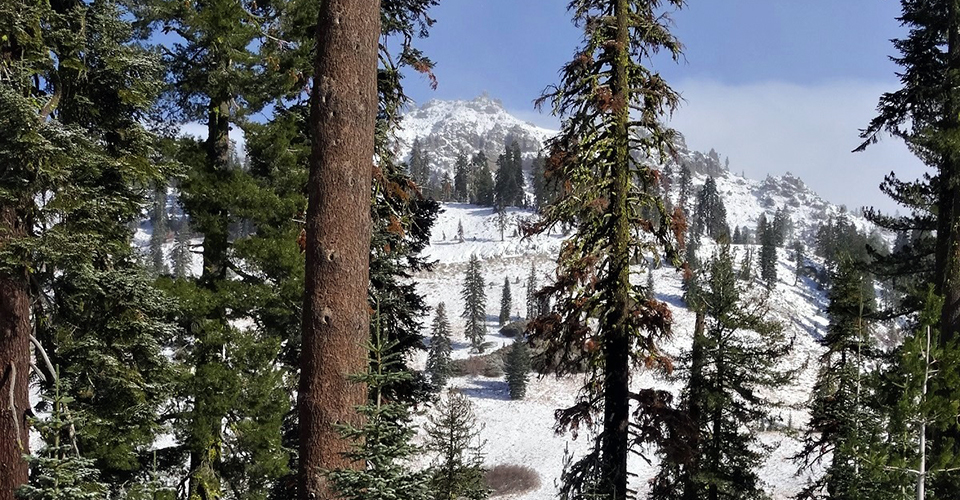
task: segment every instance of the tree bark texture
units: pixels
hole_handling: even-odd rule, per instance
[[[27,278],[25,272],[0,274],[0,402],[0,490],[0,500],[14,500],[16,488],[28,481],[28,465],[22,456],[28,452],[29,438],[27,415],[29,407],[28,381],[30,353],[29,349],[30,323]],[[0,247],[4,246],[5,240],[22,235],[22,228],[18,222],[16,211],[10,207],[0,206]]]
[[[335,425],[360,422],[355,407],[366,400],[366,387],[349,380],[350,375],[363,372],[367,366],[366,342],[369,332],[368,280],[371,230],[370,205],[374,135],[378,98],[376,84],[380,27],[380,2],[376,0],[324,0],[320,10],[316,34],[317,48],[314,85],[312,90],[310,129],[312,141],[308,187],[308,207],[306,223],[306,265],[301,374],[298,405],[300,432],[300,500],[338,498],[324,477],[323,471],[364,465],[349,462],[342,455],[352,444],[340,436]]]
[[[610,197],[614,230],[611,243],[610,268],[614,288],[609,311],[601,321],[606,368],[604,379],[604,424],[601,446],[603,469],[602,486],[610,500],[625,500],[628,496],[628,477],[627,460],[629,452],[630,398],[629,386],[631,335],[627,314],[631,306],[631,291],[629,263],[631,236],[629,206],[630,184],[629,125],[629,108],[623,105],[616,113],[614,136],[615,162]],[[611,50],[615,51],[611,69],[612,73],[611,91],[613,101],[629,102],[629,33],[628,26],[629,0],[618,0],[615,8],[617,44]]]

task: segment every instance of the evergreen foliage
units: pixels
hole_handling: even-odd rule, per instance
[[[764,457],[763,448],[758,436],[758,424],[768,420],[777,403],[764,395],[773,393],[791,381],[794,373],[781,367],[783,358],[793,350],[793,343],[785,339],[780,325],[767,319],[764,298],[751,295],[749,285],[737,282],[728,245],[722,245],[708,266],[694,309],[703,313],[703,327],[696,332],[691,352],[681,361],[690,366],[682,401],[699,435],[693,460],[686,462],[665,458],[651,489],[651,499],[750,499],[767,498],[758,470]]]
[[[692,173],[688,165],[682,164],[680,171],[680,175],[678,191],[678,206],[686,213],[688,213],[688,206],[692,188]]]
[[[432,336],[428,353],[426,369],[430,377],[430,382],[436,390],[442,389],[452,372],[450,363],[452,350],[451,329],[446,314],[445,306],[442,302],[437,306],[432,328]]]
[[[506,146],[505,153],[500,155],[497,160],[498,169],[496,173],[494,186],[496,206],[502,209],[508,206],[526,206],[524,188],[525,183],[522,168],[522,160],[520,148],[516,141]]]
[[[758,223],[757,233],[760,240],[761,248],[759,264],[760,264],[760,277],[767,289],[772,289],[776,286],[777,278],[777,237],[772,225],[768,223],[764,214],[761,214]]]
[[[730,232],[726,220],[726,209],[716,187],[716,182],[713,178],[708,176],[703,187],[698,194],[695,206],[693,221],[694,230],[697,236],[705,234],[717,241],[730,238]]]
[[[666,304],[644,298],[642,288],[631,285],[630,262],[645,257],[659,259],[664,255],[677,267],[681,262],[673,241],[682,240],[685,225],[682,214],[666,214],[653,162],[666,160],[675,134],[660,123],[661,116],[675,109],[680,97],[654,72],[644,66],[646,55],[662,51],[675,59],[680,57],[680,43],[668,32],[669,21],[661,7],[680,8],[684,2],[574,0],[569,6],[577,25],[584,28],[584,41],[571,62],[562,67],[560,84],[547,90],[537,104],[549,103],[564,125],[561,133],[549,142],[546,176],[563,187],[554,203],[544,208],[532,231],[539,232],[560,225],[570,225],[577,231],[563,245],[558,258],[556,283],[544,288],[543,294],[558,299],[553,311],[531,323],[532,340],[561,375],[589,366],[586,382],[572,406],[556,411],[558,431],[588,428],[597,431],[592,449],[566,466],[561,478],[560,497],[566,499],[602,497],[617,500],[628,497],[627,455],[641,444],[680,445],[672,430],[679,415],[671,411],[670,393],[649,389],[633,392],[629,388],[630,366],[645,366],[659,372],[670,370],[670,362],[656,345],[670,330],[670,312]]]
[[[410,443],[416,431],[411,422],[410,411],[406,404],[388,398],[388,387],[402,384],[402,379],[412,376],[409,372],[390,366],[399,362],[398,349],[390,346],[381,335],[375,333],[368,346],[371,358],[368,373],[354,375],[353,381],[366,385],[370,392],[370,400],[356,409],[364,418],[362,425],[345,425],[339,428],[343,436],[355,444],[346,455],[350,460],[366,465],[358,469],[343,469],[330,471],[326,474],[340,498],[352,500],[375,500],[392,499],[429,500],[434,498],[427,488],[428,471],[413,471],[407,460],[419,450]]]
[[[509,277],[505,277],[501,295],[501,299],[499,317],[499,327],[509,322],[512,308],[512,299],[509,281]]]
[[[524,399],[526,393],[527,381],[529,373],[532,367],[531,354],[524,337],[521,335],[515,339],[508,352],[504,364],[504,369],[509,389],[511,399],[516,400]]]
[[[169,270],[166,257],[163,249],[163,245],[166,241],[169,230],[166,206],[167,198],[166,185],[156,187],[154,191],[154,197],[150,212],[151,232],[151,236],[149,246],[151,270],[154,274],[159,275],[168,274]]]
[[[479,151],[473,158],[471,162],[473,170],[473,196],[471,203],[483,206],[493,206],[495,199],[495,183],[488,164],[487,158],[483,152]]]
[[[539,311],[537,294],[539,290],[539,285],[537,280],[535,263],[531,263],[531,269],[526,281],[526,319],[532,320],[539,315],[540,311]]]
[[[873,400],[869,381],[871,365],[877,363],[877,352],[873,344],[869,322],[875,311],[872,283],[869,276],[848,259],[843,259],[834,275],[829,295],[830,304],[827,310],[830,320],[827,333],[820,342],[826,349],[820,360],[817,378],[809,405],[810,419],[803,437],[803,448],[795,458],[801,462],[801,473],[816,465],[826,465],[823,474],[808,484],[797,496],[801,499],[857,499],[884,498],[883,492],[876,489],[878,476],[881,472],[872,457],[882,446],[879,416],[869,403]]]
[[[73,435],[75,421],[72,417],[67,405],[74,402],[67,394],[64,385],[57,376],[54,381],[52,393],[43,397],[49,406],[50,412],[47,418],[33,420],[33,427],[39,433],[45,444],[38,453],[27,457],[32,469],[30,483],[22,486],[16,493],[17,498],[25,500],[100,500],[106,494],[106,485],[97,481],[98,472],[93,460],[81,457],[76,442],[69,440]]]
[[[483,457],[482,450],[485,443],[479,440],[479,434],[482,427],[477,423],[472,404],[466,397],[459,393],[451,392],[437,406],[434,413],[429,416],[425,429],[428,441],[425,449],[435,454],[436,458],[430,469],[429,490],[434,500],[482,500],[488,498],[489,492],[484,481]]]
[[[481,273],[480,261],[475,255],[471,255],[465,276],[461,294],[465,306],[462,316],[466,321],[464,334],[470,342],[473,349],[478,352],[482,352],[486,331],[486,302],[485,283]]]
[[[454,197],[456,201],[465,202],[469,200],[469,166],[466,154],[461,152],[457,155],[454,169],[455,173],[454,178]]]

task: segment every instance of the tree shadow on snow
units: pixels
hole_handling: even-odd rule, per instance
[[[505,401],[510,400],[509,387],[505,381],[493,379],[475,379],[471,381],[472,387],[464,387],[459,389],[460,392],[469,397],[491,399]]]

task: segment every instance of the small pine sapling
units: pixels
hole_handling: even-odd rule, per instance
[[[353,442],[352,449],[345,454],[350,460],[367,465],[359,470],[348,468],[326,472],[327,477],[340,498],[348,500],[375,500],[388,499],[427,500],[432,498],[427,488],[428,473],[424,471],[414,471],[409,468],[408,459],[419,451],[410,441],[416,432],[412,425],[409,408],[401,401],[387,398],[384,389],[403,382],[411,377],[410,372],[395,370],[401,360],[392,342],[388,342],[376,329],[368,345],[370,356],[370,365],[367,372],[352,376],[353,382],[364,384],[369,388],[370,398],[366,403],[357,407],[357,412],[363,416],[365,421],[360,426],[346,425],[339,428],[343,437]]]
[[[440,402],[434,415],[429,416],[425,429],[428,441],[425,449],[436,454],[435,460],[429,471],[429,488],[434,500],[483,500],[490,496],[484,480],[483,456],[482,452],[485,442],[478,438],[483,427],[478,423],[471,403],[463,394],[450,392],[449,396]]]
[[[535,264],[531,264],[530,274],[527,279],[526,286],[526,317],[529,321],[539,315],[538,306],[538,300],[536,294],[539,287],[536,276],[536,268]]]

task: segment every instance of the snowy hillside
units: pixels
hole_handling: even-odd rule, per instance
[[[557,133],[521,120],[509,114],[496,99],[484,94],[472,100],[432,100],[405,114],[396,147],[401,159],[407,159],[414,139],[419,139],[422,148],[427,154],[433,169],[452,174],[456,156],[461,152],[471,156],[482,149],[489,160],[491,170],[496,168],[494,160],[503,153],[506,145],[516,139],[527,160],[537,154],[545,141]],[[687,166],[692,172],[693,191],[690,204],[708,176],[714,177],[726,207],[731,230],[737,226],[755,228],[761,212],[771,221],[776,210],[782,206],[788,211],[794,228],[793,238],[799,239],[809,246],[813,243],[812,236],[820,225],[847,211],[840,206],[830,203],[808,188],[801,179],[789,173],[778,177],[769,176],[762,181],[746,178],[736,173],[736,163],[721,162],[719,153],[691,151],[680,135],[676,144],[677,157],[670,165],[671,197],[675,203],[679,195],[677,188],[681,166]],[[851,213],[846,215],[861,230],[869,232],[872,226],[863,218]]]
[[[559,236],[545,236],[525,242],[508,229],[501,240],[496,218],[490,209],[462,204],[446,204],[434,231],[428,255],[439,261],[435,270],[415,277],[419,290],[432,308],[444,301],[454,334],[454,358],[469,357],[469,343],[463,335],[461,288],[466,262],[472,254],[480,257],[487,288],[487,340],[499,348],[513,341],[498,334],[497,319],[504,277],[509,278],[513,291],[513,315],[519,318],[523,311],[524,282],[534,264],[541,284],[552,275]],[[482,436],[486,441],[486,465],[517,464],[533,467],[540,474],[541,486],[538,490],[511,498],[544,500],[556,497],[555,481],[559,476],[565,450],[579,454],[590,444],[586,436],[574,442],[569,435],[556,435],[553,430],[554,410],[571,404],[580,385],[579,379],[532,376],[525,400],[511,402],[504,378],[474,377],[454,377],[449,385],[469,396],[483,425]],[[790,388],[778,392],[776,398],[788,404],[801,404],[806,401],[815,377],[815,361],[821,350],[815,339],[823,333],[827,321],[823,314],[827,299],[810,280],[804,280],[793,286],[795,265],[781,248],[778,266],[780,280],[771,298],[772,314],[781,321],[789,335],[795,336],[796,345],[788,364],[795,367],[810,362]],[[784,433],[771,431],[763,434],[764,443],[776,445],[761,473],[775,499],[786,499],[800,488],[804,479],[794,477],[795,467],[787,458],[798,451],[798,443]],[[682,303],[681,276],[671,268],[654,270],[656,295],[671,306],[675,320],[673,341],[666,347],[668,352],[677,353],[691,344],[694,316]],[[637,474],[633,485],[643,496],[647,482],[656,472],[656,459],[651,466],[638,457],[631,457],[630,469]],[[675,391],[680,387],[675,383],[654,379],[649,372],[640,371],[633,374],[633,386],[638,387],[665,387]],[[800,426],[806,419],[802,410],[781,410],[782,425]],[[465,231],[463,244],[455,238],[459,223]],[[734,246],[737,263],[748,246]],[[512,211],[511,218],[530,216],[530,212]],[[713,248],[705,241],[702,257],[708,257]],[[425,355],[414,361],[421,366],[425,363]]]

